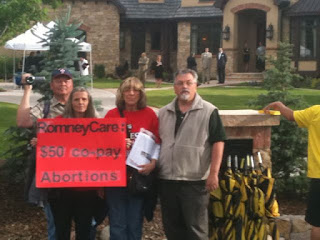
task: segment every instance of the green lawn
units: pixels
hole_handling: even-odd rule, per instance
[[[201,96],[206,100],[212,103],[222,110],[237,109],[246,109],[250,108],[248,105],[248,100],[255,98],[258,95],[267,92],[259,87],[214,87],[210,88],[199,88],[198,91]],[[3,138],[3,133],[9,126],[13,126],[16,124],[15,119],[17,108],[18,106],[14,104],[4,103],[0,103],[0,142],[4,144],[0,144],[0,155],[7,146]],[[147,91],[148,105],[160,108],[170,102],[175,96],[173,89],[163,90]],[[320,90],[302,89],[295,89],[291,91],[297,95],[302,95],[308,103],[310,105],[320,104]],[[116,84],[119,84],[119,81],[114,80],[107,84],[116,86]],[[105,83],[101,83],[104,84],[101,88],[111,88],[109,87],[105,87]],[[100,84],[97,81],[96,84]]]
[[[1,158],[3,151],[8,148],[6,147],[8,146],[4,140],[3,134],[4,132],[8,127],[16,125],[16,114],[18,106],[18,105],[7,103],[0,102],[0,114],[1,112],[0,119],[0,143],[1,141],[0,148],[0,158]]]
[[[109,78],[104,78],[102,79],[94,79],[93,82],[93,87],[96,88],[102,89],[107,88],[118,88],[121,82],[121,80]],[[155,83],[151,82],[147,82],[146,84],[146,88],[154,88],[156,87]],[[166,86],[170,86],[173,84],[168,83],[164,83],[161,85]]]
[[[248,106],[248,101],[257,97],[260,94],[267,92],[259,87],[212,87],[210,88],[199,88],[198,93],[206,100],[212,103],[222,110],[240,109],[244,109],[253,108]],[[175,96],[175,95],[172,89],[167,90],[147,91],[148,105],[156,107],[161,107],[165,105],[171,101]],[[320,90],[302,89],[295,89],[291,91],[297,95],[302,95],[305,99],[309,105],[320,104]]]

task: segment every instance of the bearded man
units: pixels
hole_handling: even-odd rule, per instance
[[[208,240],[208,214],[207,210],[209,199],[209,192],[219,187],[219,182],[218,175],[222,159],[226,134],[219,115],[218,110],[215,106],[201,98],[197,93],[197,81],[198,77],[196,72],[190,69],[179,70],[175,75],[174,88],[177,97],[170,103],[159,110],[159,133],[161,140],[161,150],[159,159],[157,163],[159,168],[159,194],[161,203],[162,219],[166,236],[168,240],[175,240],[179,239],[192,240]]]

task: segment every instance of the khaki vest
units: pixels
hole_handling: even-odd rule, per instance
[[[191,108],[187,113],[175,137],[174,134],[176,120],[175,105],[177,98],[172,102],[159,110],[159,134],[162,142],[159,160],[157,162],[159,169],[159,179],[176,180],[184,180],[193,181],[204,180],[208,177],[211,160],[211,153],[212,145],[208,142],[209,132],[209,120],[212,113],[216,107],[204,100],[197,94]]]

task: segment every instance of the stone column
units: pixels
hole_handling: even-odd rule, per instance
[[[186,68],[187,64],[186,60],[190,54],[190,43],[191,27],[191,23],[189,22],[179,22],[178,25],[178,37],[177,56],[177,68],[179,69]]]

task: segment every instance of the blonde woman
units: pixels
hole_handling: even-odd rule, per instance
[[[130,131],[127,137],[127,149],[129,151],[140,129],[143,128],[151,132],[156,136],[157,142],[159,142],[158,131],[158,119],[154,111],[146,105],[146,96],[143,85],[140,80],[134,77],[129,77],[122,83],[117,92],[116,99],[116,107],[108,112],[105,117],[117,118],[122,117],[126,118],[127,124],[131,126]],[[143,214],[144,213],[145,197],[142,195],[134,195],[129,192],[127,187],[114,187],[112,188],[107,188],[106,193],[107,202],[109,210],[110,230],[110,239],[113,240],[125,239],[130,240],[139,240],[142,236]],[[151,159],[150,163],[144,165],[140,165],[141,170],[139,172],[146,175],[150,174],[154,169],[156,164],[156,159]],[[128,166],[127,171],[127,179],[129,179],[132,172]]]

